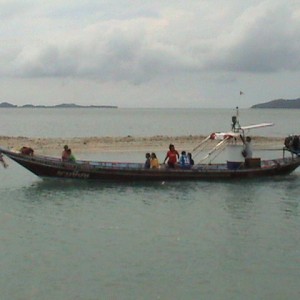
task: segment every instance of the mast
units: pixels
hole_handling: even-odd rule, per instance
[[[236,109],[236,113],[235,116],[232,116],[232,131],[235,133],[241,133],[241,135],[240,135],[243,140],[244,136],[244,130],[241,126],[239,122],[239,108],[237,105]]]
[[[239,121],[239,109],[240,108],[236,107],[236,115],[232,116],[232,131],[236,133],[238,133],[240,131],[241,127]]]

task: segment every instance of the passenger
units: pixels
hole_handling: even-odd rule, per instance
[[[4,168],[7,168],[8,166],[8,165],[5,161],[3,157],[2,153],[0,153],[0,161]]]
[[[68,150],[69,148],[67,144],[66,146],[65,144],[64,149],[62,153],[62,161],[68,161],[69,157]]]
[[[73,154],[72,153],[71,149],[69,147],[67,150],[68,157],[68,161],[71,162],[75,162],[76,160]]]
[[[167,160],[168,167],[171,168],[175,168],[176,162],[177,164],[177,159],[179,158],[179,154],[177,150],[175,148],[173,144],[170,144],[169,147],[169,151],[168,151],[164,160],[164,164]]]
[[[149,169],[151,166],[151,159],[150,161],[151,156],[150,153],[146,153],[145,158],[146,156],[146,160],[144,166],[145,169]]]
[[[21,154],[26,155],[33,156],[34,152],[34,150],[32,148],[23,146],[20,150]]]
[[[188,153],[188,156],[190,164],[192,167],[194,165],[194,161],[192,157],[192,154],[190,153]]]
[[[244,141],[244,139],[241,135],[242,140],[244,144],[244,149],[242,153],[245,158],[252,158],[253,152],[252,148],[251,137],[247,136],[246,139],[246,141]]]
[[[180,158],[179,159],[179,164],[181,168],[189,168],[190,166],[190,162],[188,156],[186,155],[186,151],[182,151],[181,154]]]
[[[160,167],[159,162],[155,153],[152,153],[151,155],[151,159],[150,164],[151,162],[151,168],[156,169]]]

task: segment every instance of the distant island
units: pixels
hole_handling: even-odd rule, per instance
[[[267,102],[259,104],[254,105],[250,108],[264,108],[283,109],[300,109],[300,98],[296,99],[292,99],[290,100],[280,99],[274,100]]]
[[[67,103],[60,104],[51,106],[41,105],[36,105],[28,104],[20,106],[16,105],[7,102],[4,102],[0,103],[0,108],[114,108],[112,109],[118,108],[117,106],[105,105],[79,105],[72,103],[69,104]]]

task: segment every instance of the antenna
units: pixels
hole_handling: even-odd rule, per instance
[[[239,109],[240,108],[236,107],[236,115],[234,116],[232,116],[232,131],[236,133],[237,131],[238,133],[241,128],[240,124],[239,123]]]

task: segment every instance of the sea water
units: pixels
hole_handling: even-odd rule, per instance
[[[265,179],[228,182],[186,182],[126,183],[78,181],[74,180],[41,180],[8,159],[9,169],[0,169],[0,260],[1,268],[0,283],[1,299],[84,299],[296,299],[300,298],[300,195],[300,170],[289,175]],[[230,122],[233,110],[198,110],[120,109],[114,110],[72,109],[68,110],[28,109],[0,109],[1,135],[40,137],[107,136],[133,136],[207,134],[213,131],[223,131]],[[275,126],[267,129],[271,136],[284,136],[290,133],[299,133],[299,112],[288,110],[246,110],[241,112],[241,119],[247,119],[243,124],[252,124],[260,122],[275,122]],[[142,160],[140,152],[127,153],[100,153],[99,158],[111,160]],[[86,155],[97,159],[97,154]]]
[[[231,117],[236,114],[235,109],[127,109],[113,109],[89,108],[85,109],[73,108],[60,109],[50,108],[46,109],[38,108],[0,108],[0,135],[5,136],[46,137],[55,138],[60,137],[67,138],[72,137],[111,136],[115,137],[122,136],[143,136],[166,135],[170,136],[191,135],[207,135],[213,132],[225,132],[231,129]],[[240,124],[245,126],[254,124],[267,122],[276,124],[275,126],[261,129],[254,131],[254,134],[261,135],[277,136],[281,137],[289,134],[298,133],[300,126],[300,114],[299,110],[240,109],[239,114]]]

